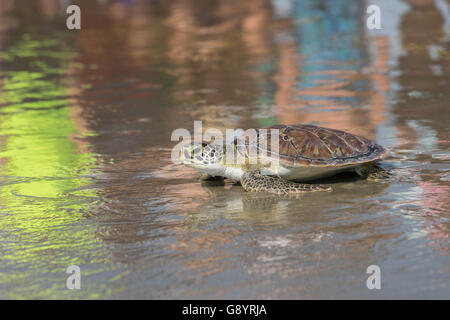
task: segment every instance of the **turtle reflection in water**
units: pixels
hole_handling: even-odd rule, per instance
[[[381,146],[363,137],[338,130],[311,125],[278,125],[256,130],[258,140],[263,136],[266,143],[261,144],[245,137],[237,137],[233,143],[225,146],[212,143],[208,144],[194,142],[184,146],[180,156],[183,163],[200,171],[205,179],[217,177],[223,177],[239,181],[245,190],[251,192],[267,192],[281,195],[286,194],[293,194],[314,191],[330,191],[331,187],[327,186],[299,183],[294,181],[305,181],[328,177],[347,171],[353,171],[363,178],[378,180],[389,177],[389,173],[376,163],[386,154],[386,150]],[[239,153],[246,158],[243,163],[230,163],[226,160],[227,148],[234,148],[232,155]],[[271,129],[278,129],[279,149],[278,153],[270,149],[271,143]],[[255,147],[258,151],[257,156],[265,155],[265,159],[250,160],[249,151]],[[279,163],[274,169],[272,163]],[[272,159],[277,160],[271,163],[267,161]]]
[[[333,192],[327,193],[325,197],[318,192],[291,194],[283,196],[276,194],[252,192],[243,192],[241,188],[222,179],[201,181],[201,187],[208,195],[209,200],[197,208],[188,215],[190,221],[195,225],[203,223],[212,219],[220,219],[224,217],[231,220],[236,219],[252,220],[259,223],[263,221],[289,224],[291,220],[289,216],[300,211],[315,219],[326,221],[329,212],[336,212],[338,203],[345,204],[340,208],[347,213],[353,212],[358,213],[361,209],[360,205],[348,206],[349,203],[359,203],[359,201],[369,201],[375,197],[383,194],[389,185],[384,183],[366,184],[354,175],[344,173],[325,180],[333,187]],[[280,215],[285,218],[279,220]]]

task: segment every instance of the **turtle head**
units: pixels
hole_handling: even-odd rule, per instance
[[[183,164],[196,169],[201,172],[209,174],[213,176],[222,176],[225,168],[222,163],[223,157],[223,147],[224,146],[212,143],[209,144],[205,143],[194,142],[184,145],[180,153],[180,158]]]

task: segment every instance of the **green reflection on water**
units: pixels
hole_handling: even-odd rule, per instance
[[[82,216],[97,200],[97,189],[88,187],[91,181],[86,175],[93,171],[96,165],[94,154],[82,148],[70,137],[83,134],[78,128],[67,99],[69,89],[61,84],[61,74],[67,66],[64,53],[52,54],[48,65],[42,57],[49,58],[48,53],[55,44],[55,40],[33,41],[25,36],[20,42],[2,54],[10,62],[15,62],[13,66],[22,65],[24,57],[29,60],[39,56],[42,60],[38,62],[25,60],[32,71],[6,71],[0,88],[1,97],[0,122],[0,240],[0,286],[5,285],[10,288],[22,288],[24,295],[12,289],[7,292],[7,298],[58,296],[55,290],[64,289],[67,265],[84,263],[82,256],[99,245],[98,240],[92,236],[93,230],[83,222]],[[45,272],[56,281],[46,290],[34,291],[33,287],[40,288],[40,277],[44,277]],[[95,259],[91,259],[90,263],[95,263]]]

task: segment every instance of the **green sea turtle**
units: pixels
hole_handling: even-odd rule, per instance
[[[385,148],[363,137],[351,134],[343,131],[305,124],[296,125],[275,125],[270,127],[254,130],[257,138],[252,140],[247,137],[236,137],[233,143],[226,145],[220,145],[213,143],[198,143],[194,142],[184,146],[180,153],[182,163],[203,173],[203,179],[218,177],[223,177],[239,181],[244,189],[251,192],[266,192],[278,194],[288,194],[312,191],[329,191],[332,187],[312,184],[297,183],[332,176],[343,171],[352,171],[364,178],[373,179],[385,178],[389,176],[388,172],[380,167],[376,162],[386,154]],[[229,147],[233,154],[239,154],[244,157],[244,163],[237,163],[227,160]],[[271,149],[271,142],[272,136],[271,129],[278,129],[279,134],[272,138],[278,139],[278,153]],[[257,153],[251,153],[250,150],[257,150]],[[250,156],[257,154],[256,163],[255,158]],[[266,160],[278,160],[273,163]]]

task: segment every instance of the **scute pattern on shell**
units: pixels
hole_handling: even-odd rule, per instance
[[[243,148],[237,148],[240,153],[256,148],[271,157],[277,157],[278,155],[270,150],[271,143],[271,138],[270,129],[279,129],[279,157],[280,163],[293,167],[302,166],[322,166],[355,164],[377,160],[382,158],[386,151],[383,147],[366,138],[348,133],[343,131],[311,125],[296,124],[298,125],[276,125],[256,130],[258,138],[267,143],[257,144],[249,144],[249,140],[242,137],[236,139],[234,144],[246,146]],[[268,145],[269,150],[265,150]]]

